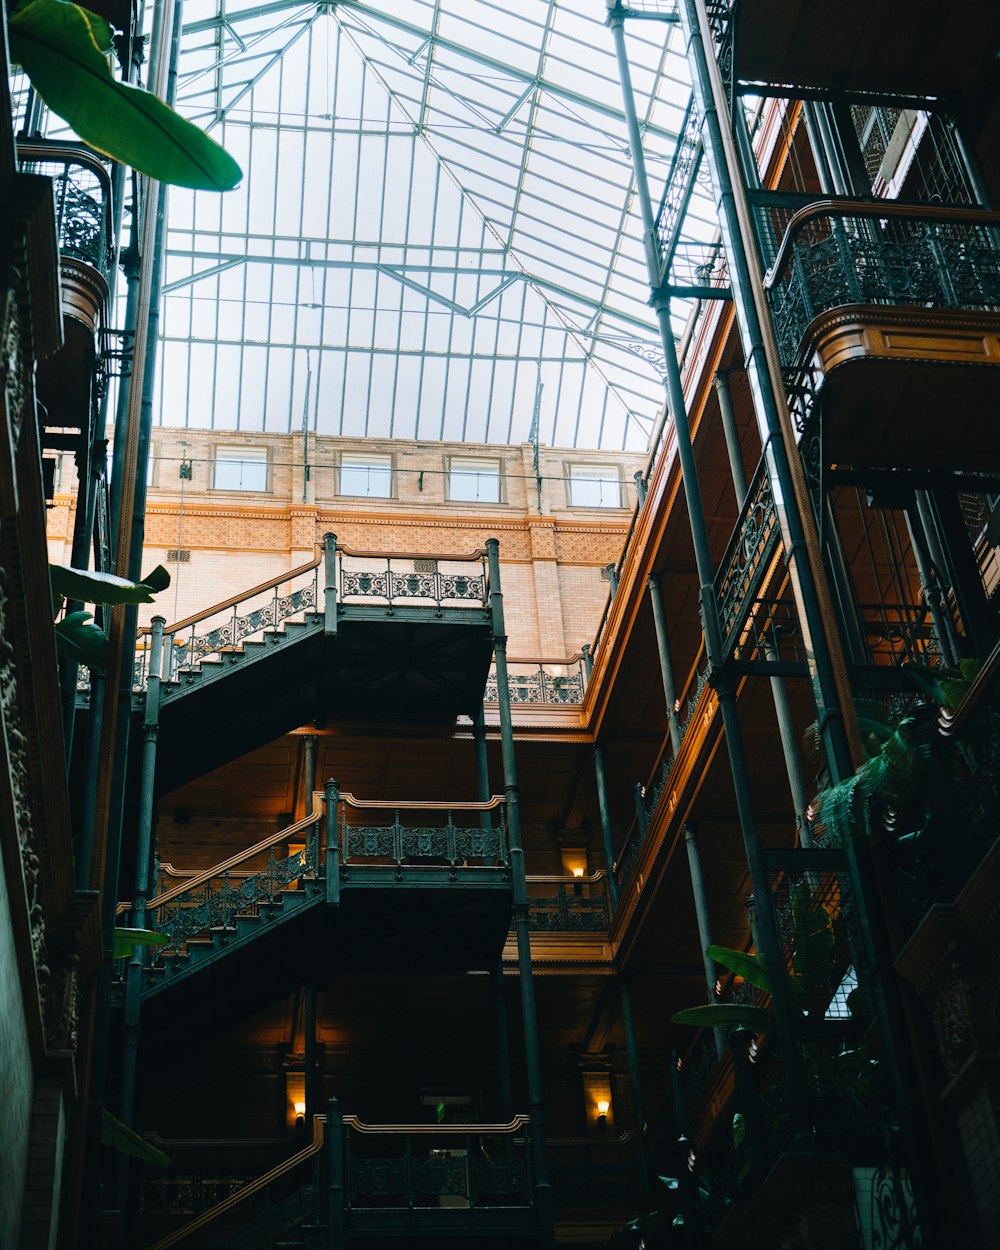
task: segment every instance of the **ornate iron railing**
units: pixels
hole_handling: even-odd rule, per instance
[[[598,872],[589,877],[570,878],[534,876],[528,878],[529,898],[529,929],[538,932],[606,932],[609,926],[610,914],[606,873]],[[558,884],[556,894],[539,892],[548,884]]]
[[[51,141],[35,140],[29,143],[18,141],[19,166],[22,172],[46,175],[52,178],[55,199],[56,223],[60,254],[89,263],[108,281],[112,273],[115,255],[111,181],[108,169],[94,153],[81,146]]]
[[[425,556],[410,554],[384,555],[372,552],[359,552],[337,545],[337,586],[339,602],[344,603],[385,604],[390,613],[395,606],[430,605],[439,613],[446,607],[487,607],[488,577],[485,551],[477,551],[467,556]]]
[[[522,1208],[527,1213],[533,1205],[531,1144],[527,1131],[528,1117],[518,1115],[510,1124],[424,1125],[375,1126],[362,1123],[357,1117],[345,1117],[344,1196],[348,1220],[351,1211],[394,1210],[410,1211],[446,1207],[473,1211],[477,1209]]]
[[[210,1224],[214,1225],[212,1246],[244,1245],[269,1248],[276,1237],[298,1227],[310,1216],[315,1223],[322,1222],[321,1196],[316,1181],[320,1152],[327,1137],[327,1116],[315,1115],[312,1124],[312,1139],[305,1147],[155,1242],[149,1250],[166,1250],[195,1236]],[[266,1234],[268,1239],[261,1240],[258,1234]]]
[[[322,870],[320,823],[322,814],[307,817],[215,866],[154,897],[148,904],[149,924],[169,936],[168,944],[155,949],[154,957],[182,948],[188,940],[217,928],[231,928],[239,917],[256,915],[262,905],[276,903],[282,894],[302,881],[318,879]],[[280,852],[301,839],[304,845],[286,854]]]
[[[703,115],[692,92],[688,102],[655,220],[655,233],[659,256],[659,272],[661,284],[667,278],[680,235],[680,231],[695,184],[703,153],[701,134]]]
[[[763,456],[749,488],[733,533],[715,580],[715,589],[719,612],[720,630],[723,636],[722,657],[728,659],[743,627],[752,605],[759,595],[764,580],[780,541],[778,519],[765,460]]]
[[[315,559],[166,627],[164,633],[162,678],[169,683],[184,673],[196,673],[206,661],[217,664],[242,649],[248,641],[262,641],[309,614],[337,610],[329,597],[335,594],[337,605],[385,605],[389,614],[400,605],[430,608],[440,614],[447,608],[487,608],[489,591],[485,552],[477,551],[465,556],[389,555],[351,550],[328,536],[331,545],[325,564],[322,552]],[[144,689],[147,681],[148,629],[141,629],[132,680],[135,691]],[[420,570],[423,562],[431,571]]]
[[[274,634],[283,624],[304,618],[307,612],[322,611],[322,555],[313,560],[168,626],[164,632],[162,677],[166,681],[177,680],[180,674],[197,672],[205,661],[219,661],[240,649],[246,641]],[[132,688],[142,690],[147,682],[148,630],[140,630]]]
[[[424,866],[448,866],[453,872],[464,866],[506,866],[509,860],[504,798],[496,797],[487,803],[451,804],[418,801],[400,802],[361,800],[350,794],[342,794],[338,818],[339,840],[343,880],[349,880],[351,868],[390,864],[399,869]],[[377,818],[380,811],[392,812],[390,823],[351,823],[348,814],[350,810],[366,813],[369,821]],[[426,824],[427,813],[440,812],[444,817],[444,824]],[[403,813],[424,813],[424,820],[418,823],[404,822]]]
[[[880,202],[824,200],[793,213],[766,282],[781,363],[788,368],[799,364],[806,330],[816,316],[834,307],[849,305],[878,305],[980,310],[1000,310],[1000,215],[979,210]]]
[[[511,705],[579,706],[583,703],[586,681],[586,674],[582,655],[578,653],[563,660],[508,659],[508,686]],[[495,704],[499,701],[496,672],[492,667],[487,681],[484,703]]]

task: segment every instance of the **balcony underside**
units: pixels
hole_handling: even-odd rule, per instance
[[[1000,460],[1000,315],[985,313],[951,313],[933,309],[848,306],[819,315],[807,329],[804,354],[821,384],[823,454],[826,464],[967,470],[997,472]]]
[[[143,1045],[156,1052],[180,1045],[193,1019],[204,1037],[231,1026],[308,983],[336,987],[338,974],[387,969],[411,974],[492,970],[499,964],[512,919],[512,891],[503,869],[457,869],[456,880],[447,880],[448,870],[402,869],[403,880],[369,884],[372,868],[353,869],[358,883],[343,884],[340,905],[331,908],[320,898],[287,923],[266,925],[252,940],[241,940],[239,930],[214,930],[213,945],[220,940],[224,953],[161,985],[154,981],[143,993]]]
[[[936,0],[914,0],[904,7],[889,0],[843,0],[837,4],[820,4],[812,0],[739,0],[734,10],[734,52],[736,77],[743,81],[823,88],[920,95],[975,94],[988,74],[1000,40],[1000,7],[978,0],[955,0],[945,5]]]
[[[169,791],[310,721],[318,724],[379,722],[385,724],[453,723],[460,714],[468,714],[481,703],[492,654],[492,630],[481,612],[455,610],[448,620],[424,608],[396,609],[392,617],[381,607],[342,607],[336,636],[325,638],[320,617],[313,617],[295,641],[222,657],[218,663],[203,663],[189,681],[182,672],[180,685],[166,694],[161,708],[157,776],[158,792]]]
[[[62,283],[64,342],[58,352],[39,363],[37,373],[38,398],[45,411],[45,425],[50,428],[69,429],[88,429],[96,359],[96,334],[108,296],[107,285],[95,269],[70,259],[62,260]],[[78,280],[82,271],[85,280]]]

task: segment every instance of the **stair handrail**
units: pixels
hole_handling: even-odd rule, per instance
[[[352,548],[338,541],[336,549],[338,554],[356,558],[406,560],[432,560],[460,563],[480,561],[488,555],[485,547],[475,549],[469,553],[409,552],[360,550]]]
[[[486,801],[465,801],[455,802],[444,800],[395,800],[361,799],[348,792],[343,792],[339,795],[341,801],[358,810],[424,810],[447,811],[452,810],[484,812],[506,804],[507,800],[505,796],[495,795]]]
[[[317,568],[323,559],[323,551],[319,548],[319,554],[311,561],[275,576],[251,588],[245,589],[228,598],[164,627],[164,635],[170,634],[190,626],[217,613],[237,605],[244,600],[255,596],[289,581],[302,574]],[[143,626],[137,630],[137,636],[148,635],[151,628]]]
[[[313,1115],[312,1139],[306,1147],[245,1185],[235,1192],[200,1214],[186,1224],[150,1246],[147,1250],[165,1250],[186,1238],[298,1166],[319,1152],[323,1145],[327,1120],[326,1113]]]
[[[288,839],[295,834],[323,820],[323,813],[315,806],[324,802],[325,797],[322,790],[313,794],[314,811],[300,820],[278,831],[256,844],[237,853],[228,859],[187,880],[182,884],[151,899],[147,906],[150,911],[160,907],[187,892],[225,873],[240,863],[268,850],[273,846]]]
[[[481,1122],[461,1124],[371,1124],[354,1115],[344,1115],[343,1126],[363,1134],[378,1135],[436,1135],[479,1136],[486,1134],[510,1134],[530,1126],[530,1115],[517,1114],[508,1122]]]

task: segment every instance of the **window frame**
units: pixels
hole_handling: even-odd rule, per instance
[[[507,504],[505,485],[504,462],[500,457],[465,455],[448,455],[446,462],[447,467],[446,480],[446,498],[448,502],[479,506],[495,506]],[[465,470],[455,467],[463,464],[472,465],[490,466],[495,473],[496,489],[496,499],[465,498],[453,494],[452,486],[454,473],[464,474],[468,477],[475,475],[478,481],[479,476],[492,478],[493,474],[487,472],[481,473],[476,469]]]
[[[249,494],[268,493],[271,488],[271,476],[270,451],[269,447],[243,446],[235,444],[217,444],[212,448],[212,490],[221,492],[240,494]],[[220,485],[218,479],[220,464],[259,466],[263,468],[263,485]]]
[[[625,506],[622,474],[620,465],[607,462],[603,463],[571,461],[565,464],[567,506],[574,509],[601,511],[622,510]],[[574,496],[574,486],[578,483],[585,485],[614,484],[617,493],[615,502],[606,502],[600,501],[593,503],[579,502]]]
[[[337,473],[336,483],[338,496],[346,498],[383,500],[396,498],[396,472],[394,455],[389,452],[370,452],[342,451],[338,456],[336,465]],[[359,469],[377,470],[379,474],[388,472],[388,490],[384,493],[375,493],[370,490],[364,493],[344,489],[344,477],[345,461],[349,469]],[[369,473],[369,486],[372,479]]]

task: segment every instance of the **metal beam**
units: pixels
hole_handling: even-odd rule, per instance
[[[452,311],[471,316],[482,309],[484,300],[466,309],[404,277],[404,271],[409,269],[426,274],[435,273],[467,276],[494,277],[502,280],[496,289],[483,299],[488,303],[516,281],[551,292],[584,307],[612,317],[617,321],[648,333],[652,328],[649,322],[600,304],[568,288],[525,272],[512,273],[503,269],[474,269],[413,263],[407,264],[387,264],[374,261],[322,259],[229,254],[220,257],[220,253],[183,249],[170,249],[167,258],[216,261],[215,266],[164,285],[163,292],[169,294],[240,264],[258,264],[304,268],[358,270],[378,272],[419,290],[429,297],[450,307]],[[580,333],[575,327],[565,326],[566,334]],[[720,291],[713,288],[717,298]]]
[[[345,10],[383,24],[422,41],[436,49],[462,57],[490,71],[527,84],[535,81],[534,73],[476,51],[457,41],[437,36],[423,27],[355,0],[335,0],[317,5],[296,0],[272,0],[272,2],[228,14],[225,19],[230,27],[261,17],[284,12],[291,8],[315,8],[317,13]],[[552,82],[540,82],[537,86],[553,97],[593,111],[623,124],[625,120],[624,112],[603,101]],[[214,29],[220,22],[220,17],[214,17],[186,24],[182,30],[185,36]],[[647,134],[670,143],[676,142],[677,134],[663,127],[650,125],[646,129]]]

